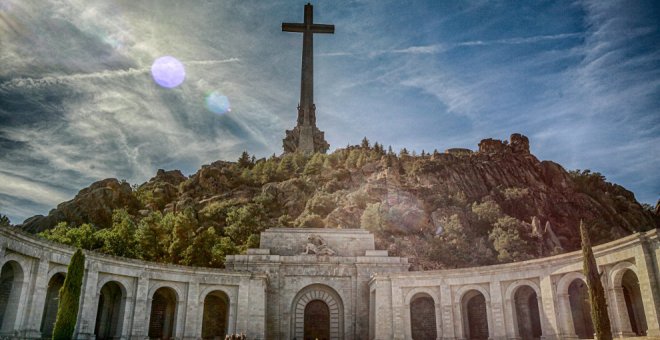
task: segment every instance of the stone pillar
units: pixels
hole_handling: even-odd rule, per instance
[[[187,310],[186,306],[190,297],[187,293],[189,293],[187,289],[182,290],[182,294],[186,295],[179,297],[179,298],[176,304],[176,308],[174,329],[173,336],[178,339],[184,339],[184,330],[186,322]]]
[[[437,301],[434,305],[435,312],[436,328],[437,339],[435,340],[439,340],[443,339],[442,317],[442,309],[441,302]]]
[[[48,286],[49,276],[48,278],[49,262],[48,256],[42,255],[36,266],[37,267],[33,274],[35,276],[34,287],[31,291],[32,299],[24,332],[24,336],[27,338],[32,338],[36,339],[41,338],[41,320],[43,315],[45,302]]]
[[[185,323],[186,324],[181,326],[184,327],[184,335],[183,339],[196,339],[201,337],[201,320],[199,320],[200,310],[200,304],[203,304],[199,297],[200,293],[199,288],[199,282],[193,280],[188,285],[186,310]]]
[[[405,311],[405,307],[403,302],[403,298],[401,289],[397,282],[392,282],[392,295],[391,299],[392,303],[393,321],[393,325],[394,335],[393,339],[400,340],[407,339],[405,336],[405,325],[404,323],[406,319],[404,315],[402,315]]]
[[[659,249],[652,249],[650,242],[642,242],[640,247],[637,248],[635,260],[639,272],[638,274],[639,286],[643,302],[644,310],[648,329],[647,336],[651,336],[660,337],[660,289],[658,286],[658,274],[654,267],[653,251],[658,252]]]
[[[442,324],[441,322],[442,331],[442,335],[443,339],[454,339],[456,335],[454,324],[452,299],[450,287],[444,282],[442,282],[440,288],[440,297],[441,311],[440,309]]]
[[[146,275],[143,275],[138,278],[135,293],[135,301],[133,319],[133,327],[131,331],[131,338],[138,339],[145,339],[148,335],[149,317],[150,311],[149,309],[151,297],[148,296],[149,280]]]
[[[569,295],[566,293],[561,293],[557,295],[559,313],[560,317],[559,324],[561,330],[560,333],[560,339],[576,339],[578,338],[575,331],[572,313],[571,311]]]
[[[98,274],[99,264],[89,259],[86,263],[86,268],[83,280],[79,309],[76,327],[74,334],[74,339],[95,339],[94,331],[98,301]]]
[[[252,278],[249,282],[249,306],[248,310],[249,318],[249,329],[244,330],[248,339],[262,340],[266,338],[266,296],[267,292],[266,287],[267,287],[265,278]]]
[[[132,317],[134,310],[134,297],[132,296],[132,292],[127,292],[126,296],[122,296],[122,302],[121,307],[122,309],[120,313],[121,321],[121,331],[120,335],[121,339],[129,339],[131,333]]]
[[[562,333],[559,322],[557,318],[559,306],[555,304],[555,289],[550,276],[549,275],[540,277],[540,293],[539,300],[540,314],[542,333],[542,339],[553,340],[559,340]]]
[[[520,339],[520,335],[518,330],[516,309],[514,305],[515,299],[513,299],[513,296],[510,297],[506,296],[504,304],[505,323],[508,339]]]
[[[613,335],[619,337],[629,337],[637,335],[633,333],[628,314],[622,287],[610,287],[606,290],[608,294],[607,299],[613,331]]]
[[[249,320],[249,302],[250,304],[249,295],[249,279],[243,278],[240,285],[239,284],[237,303],[236,327],[234,331],[235,333],[245,332],[248,330],[250,325]]]
[[[375,281],[371,284],[375,286],[376,293],[375,310],[374,339],[392,339],[394,336],[393,332],[392,291],[391,280],[380,279]]]
[[[496,340],[502,340],[506,339],[505,317],[504,319],[502,292],[501,285],[499,281],[490,282],[490,300],[489,329],[489,333],[490,337]]]

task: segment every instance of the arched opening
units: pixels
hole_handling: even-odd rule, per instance
[[[541,327],[537,293],[529,286],[521,286],[516,291],[514,295],[514,303],[519,336],[524,340],[540,339],[542,334]]]
[[[328,306],[324,301],[318,300],[312,300],[305,306],[304,313],[304,340],[330,340],[330,311]]]
[[[465,294],[462,300],[464,323],[464,331],[466,339],[477,340],[484,340],[488,339],[489,335],[486,301],[483,294],[476,290],[471,290]]]
[[[437,337],[435,305],[433,298],[425,294],[417,294],[411,299],[410,308],[411,331],[412,339],[415,340],[424,340],[428,339],[435,340]]]
[[[94,334],[98,340],[113,339],[119,339],[121,336],[121,331],[123,316],[123,295],[121,286],[116,282],[111,281],[104,284],[100,291],[97,312],[95,328]]]
[[[149,331],[148,336],[151,339],[172,339],[174,331],[176,310],[177,297],[174,289],[163,287],[156,290],[153,296],[150,315]]]
[[[568,287],[569,300],[575,333],[580,339],[592,339],[594,336],[594,329],[591,317],[591,307],[586,283],[580,279],[574,279]]]
[[[321,284],[312,284],[300,290],[293,299],[291,307],[291,311],[290,338],[303,339],[336,339],[343,340],[345,331],[343,322],[344,316],[343,304],[341,296],[331,287]]]
[[[631,270],[626,270],[622,278],[621,283],[627,311],[631,326],[632,331],[638,335],[646,335],[647,327],[641,292],[638,279],[635,273]]]
[[[48,283],[46,298],[40,330],[43,338],[51,338],[56,318],[58,306],[59,306],[59,292],[64,282],[66,276],[62,273],[57,273],[52,276]]]
[[[23,277],[23,271],[20,265],[15,261],[9,261],[3,265],[0,274],[0,333],[13,333],[15,329],[16,318],[19,308],[19,304],[21,293]]]
[[[229,310],[229,298],[223,291],[213,291],[206,296],[204,302],[202,332],[202,339],[224,339],[227,333]]]

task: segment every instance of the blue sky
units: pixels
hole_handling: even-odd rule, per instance
[[[633,191],[640,201],[654,204],[660,195],[660,4],[656,1],[475,1],[313,0],[315,22],[336,25],[335,34],[315,36],[315,97],[318,125],[333,149],[360,142],[364,136],[397,149],[427,150],[463,147],[474,149],[482,138],[506,138],[516,131],[529,136],[533,153],[540,159],[555,160],[567,169],[588,168]],[[220,159],[235,160],[244,149],[259,157],[280,154],[284,130],[294,127],[299,90],[301,34],[281,32],[281,22],[301,22],[305,1],[207,1],[3,0],[0,5],[0,211],[17,223],[34,214],[44,214],[96,180],[113,177],[140,184],[153,176],[158,168],[178,169],[192,175],[201,165]],[[171,90],[155,85],[149,70],[156,57],[172,55],[185,64],[186,81]],[[232,111],[221,115],[206,108],[205,97],[214,91],[227,97]]]

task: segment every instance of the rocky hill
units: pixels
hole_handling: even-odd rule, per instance
[[[530,151],[527,137],[514,133],[508,141],[486,139],[481,141],[476,152],[466,149],[452,149],[416,155],[403,150],[398,156],[377,143],[372,146],[366,139],[359,145],[337,150],[330,155],[318,154],[311,156],[292,154],[256,160],[246,153],[236,162],[219,161],[203,167],[189,178],[177,170],[169,171],[160,170],[147,182],[133,188],[127,183],[111,179],[102,180],[80,191],[73,200],[62,203],[47,216],[35,216],[25,221],[22,227],[31,232],[42,232],[64,221],[68,224],[41,234],[65,243],[80,244],[80,232],[73,232],[87,222],[92,241],[81,245],[116,254],[184,264],[221,266],[224,255],[258,245],[258,233],[265,228],[279,226],[340,228],[364,228],[375,232],[379,248],[389,250],[392,255],[409,256],[417,269],[456,267],[514,261],[574,250],[579,247],[578,225],[582,220],[588,226],[596,243],[605,242],[635,232],[660,226],[657,214],[637,202],[631,192],[618,185],[606,182],[604,177],[588,170],[568,172],[556,162],[538,160]],[[111,234],[128,242],[135,242],[137,251],[125,253],[107,244]]]

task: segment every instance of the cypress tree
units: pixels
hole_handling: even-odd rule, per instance
[[[586,278],[588,288],[591,307],[591,315],[593,322],[597,340],[612,340],[612,336],[610,322],[607,310],[607,306],[604,289],[601,282],[596,261],[592,249],[588,233],[584,225],[581,220],[580,225],[580,231],[582,243],[583,263],[583,271]]]
[[[75,328],[79,306],[79,300],[81,292],[82,281],[84,272],[84,265],[85,257],[80,248],[74,254],[69,264],[66,277],[62,287],[59,293],[59,302],[56,320],[53,332],[53,340],[65,340],[72,339]]]

